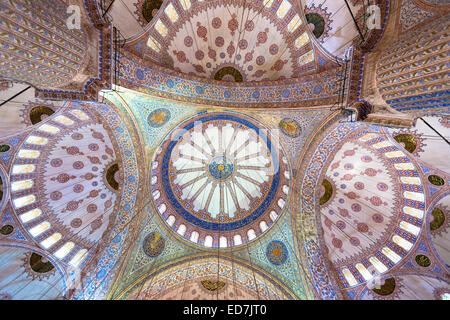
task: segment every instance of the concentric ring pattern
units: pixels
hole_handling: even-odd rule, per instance
[[[209,247],[227,247],[239,245],[255,238],[269,229],[282,213],[287,201],[290,177],[288,163],[279,144],[278,139],[250,118],[232,113],[203,113],[183,122],[163,142],[157,151],[152,167],[151,182],[154,203],[167,224],[181,236],[195,243]]]

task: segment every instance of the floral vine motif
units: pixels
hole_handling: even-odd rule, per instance
[[[253,58],[254,50],[251,51],[247,53],[246,53],[244,61],[244,63],[247,63],[253,60]]]
[[[193,65],[197,73],[206,73],[206,72],[203,66],[201,65],[195,64]]]
[[[412,28],[422,22],[435,15],[436,13],[425,10],[421,8],[412,0],[406,0],[402,2],[402,8],[401,6],[399,21],[402,26],[402,33]]]
[[[208,48],[208,57],[214,60],[215,61],[216,61],[216,57],[217,53],[216,52],[213,48],[209,47]]]
[[[180,51],[174,50],[173,52],[176,56],[178,61],[181,63],[189,63],[189,60],[188,60],[184,51]]]
[[[231,41],[228,47],[227,48],[227,52],[229,56],[229,58],[231,58],[235,52],[235,50],[236,50],[234,45],[232,41]]]
[[[257,70],[254,74],[255,77],[259,77],[258,78],[263,76],[267,71],[265,70]]]
[[[257,41],[256,46],[258,46],[267,42],[269,29],[267,28],[263,31],[258,33],[257,37]]]
[[[100,228],[103,224],[103,215],[101,215],[90,224],[91,230],[90,229],[89,234],[91,234],[93,233]]]
[[[439,118],[439,123],[446,128],[450,128],[450,117],[446,116],[444,116]]]
[[[286,63],[289,61],[287,60],[277,60],[273,66],[272,65],[271,70],[281,71]]]
[[[236,18],[236,14],[233,13],[232,15],[232,19],[228,22],[228,27],[231,32],[231,35],[234,36],[235,32],[238,28],[239,27],[239,23],[237,19]]]
[[[197,34],[201,39],[202,37],[203,41],[207,42],[207,31],[206,27],[202,26],[200,22],[197,22]]]

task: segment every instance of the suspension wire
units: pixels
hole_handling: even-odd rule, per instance
[[[231,228],[228,228],[228,235],[229,239],[233,241],[233,246],[230,247],[231,259],[231,274],[233,283],[234,291],[234,295],[237,300],[238,293],[237,295],[236,277],[236,273],[234,269],[234,243],[234,239],[231,239]],[[232,135],[229,142],[227,146],[223,146],[225,147],[224,154],[225,154],[231,150],[231,147],[236,140],[236,135]],[[235,205],[237,205],[236,210],[240,209],[238,200]],[[230,188],[228,184],[227,187],[231,193],[234,190],[230,190]],[[239,129],[235,128],[233,129],[237,130]]]
[[[354,23],[360,36],[362,41],[363,41],[364,43],[365,39],[358,24],[350,7],[350,5],[349,5],[347,0],[344,0],[345,3],[350,13]]]
[[[258,296],[258,299],[260,299],[260,297],[257,283],[254,269],[250,253],[248,246],[248,242],[250,241],[246,241],[246,246],[250,261],[251,269],[255,285],[256,292]],[[236,136],[233,141],[230,141],[229,146],[231,152],[231,147],[234,143],[236,140]],[[234,183],[232,186],[234,190],[234,194],[237,195],[236,190],[236,186]],[[235,150],[239,150],[246,142],[242,143],[244,144],[239,145]],[[237,298],[237,288],[235,283],[234,281],[235,287],[235,292]],[[231,229],[230,232],[231,234]],[[233,241],[234,243],[234,238]]]
[[[29,86],[17,93],[12,96],[6,100],[2,100],[4,101],[1,103],[0,102],[0,107],[11,101],[19,96],[31,88],[32,87],[31,85]]]
[[[183,300],[184,293],[186,290],[186,285],[188,281],[188,279],[187,274],[191,266],[191,259],[188,258],[188,265],[186,269],[185,267],[185,272],[186,276],[184,280],[183,287],[182,286],[181,296],[180,300]],[[190,194],[193,188],[193,185],[196,183],[192,183],[190,186],[190,190],[188,194]],[[188,162],[186,161],[182,168],[184,168],[187,164]],[[202,130],[203,128],[203,121],[202,123]]]
[[[66,242],[73,240],[76,237],[85,229],[90,226],[90,224],[86,224],[86,225],[75,233],[71,235],[66,240]],[[88,252],[98,244],[96,243],[94,243],[91,247],[85,248],[89,251],[86,251]],[[33,264],[33,267],[37,265],[41,261],[37,261],[37,262]],[[13,281],[17,280],[21,275],[18,275]],[[122,229],[121,231],[116,234],[116,235],[124,230]],[[130,220],[127,224],[131,222],[132,220]],[[33,280],[29,281],[32,282],[33,282]],[[135,217],[131,218],[133,219]],[[125,224],[124,228],[126,226]],[[88,254],[86,253],[86,254],[84,256]]]
[[[130,9],[124,2],[125,1],[121,0],[120,1],[129,13],[141,28],[143,32],[144,31],[145,33],[145,29],[141,24],[141,23],[135,16]]]
[[[440,135],[437,131],[432,128],[435,132],[439,134],[447,143],[449,143],[445,138]],[[219,260],[220,249],[220,245],[219,243],[218,250],[218,258]],[[136,215],[126,224],[128,224],[138,215]],[[251,257],[249,252],[249,257],[251,262]],[[31,86],[24,90],[25,91],[31,87]],[[247,244],[247,251],[248,249],[248,242]],[[256,278],[255,281],[255,285],[257,285],[256,282]],[[2,104],[2,105],[6,103],[7,101],[3,103]],[[80,233],[78,232],[76,235],[77,235]],[[219,268],[219,264],[218,263],[218,268]],[[259,293],[258,291],[258,295],[259,297]],[[280,227],[279,224],[278,227]],[[113,269],[112,267],[111,271]],[[10,100],[13,98],[9,99]],[[422,117],[421,119],[423,120]],[[219,240],[220,242],[220,237]],[[296,251],[291,251],[294,252]],[[235,288],[236,290],[236,285]],[[81,229],[80,231],[82,231]],[[260,239],[259,241],[261,241]],[[37,263],[39,263],[38,261]],[[218,270],[219,273],[219,269]],[[152,216],[153,218],[153,215]],[[283,235],[284,237],[284,234]],[[155,260],[156,262],[156,259]]]
[[[332,225],[341,231],[343,235],[349,239],[351,238],[351,234],[350,236],[347,232],[343,231],[337,226],[337,224],[330,220],[329,220]],[[357,199],[352,199],[353,201],[358,202],[364,205],[366,205]],[[359,250],[364,250],[364,249],[361,244],[356,245],[361,249]],[[379,213],[386,217],[383,213],[377,210],[374,210],[374,211]],[[319,214],[321,213],[321,209],[319,207],[319,211],[315,213],[317,214],[318,212]],[[280,228],[280,226],[281,225],[277,224],[277,227]],[[371,239],[364,235],[364,236],[369,240]],[[374,180],[376,179],[367,178],[370,180]],[[375,132],[375,131],[372,133],[376,133],[380,134],[379,132]],[[380,135],[387,135],[384,133]],[[303,197],[300,197],[300,199],[303,199]],[[303,266],[302,267],[303,269]]]
[[[246,247],[249,259],[252,272],[253,278],[255,284],[255,288],[258,298],[258,300],[261,300],[260,296],[257,282],[255,274],[255,270],[251,256],[249,248],[249,242],[251,241],[247,241],[245,245]]]
[[[432,126],[425,120],[424,121],[423,117],[420,117],[421,120],[431,129],[445,141],[446,143],[450,145],[450,142],[440,133]]]
[[[102,18],[105,18],[105,15],[109,13],[109,11],[114,3],[115,1],[116,0],[112,0],[104,12],[102,16]],[[106,2],[104,1],[100,1],[101,5],[102,8],[103,6],[103,2]]]
[[[245,246],[247,250],[248,255],[252,273],[254,282],[255,284],[255,288],[258,298],[258,300],[260,300],[260,296],[257,282],[255,272],[255,270],[251,256],[249,248],[249,241],[250,243],[249,239],[245,244]],[[242,146],[243,146],[247,143],[245,142],[239,146],[236,150],[240,150]],[[235,195],[237,195],[236,190],[236,186],[234,183],[233,186]],[[235,153],[237,155],[235,150],[234,154]],[[264,279],[263,280],[264,282]]]
[[[231,274],[233,283],[234,291],[234,295],[237,300],[238,295],[237,292],[238,292],[236,282],[236,273],[234,269],[234,247],[234,238],[233,240],[233,246],[230,247],[231,259]],[[231,229],[228,230],[230,241],[231,239]]]
[[[136,299],[139,299],[142,290],[144,286],[147,281],[148,277],[148,275],[142,280],[142,284],[136,296],[135,295]],[[156,263],[161,255],[159,253],[159,255],[155,257],[155,258],[151,264],[149,271],[153,271],[153,269],[156,264]],[[155,273],[151,280],[150,286],[147,286],[147,294],[143,297],[142,296],[141,300],[147,300],[143,298],[146,298],[147,297],[149,289],[151,289],[151,285],[155,275],[157,274]],[[150,213],[150,223],[152,222],[154,217],[156,214],[152,209],[148,210]],[[136,234],[138,234],[143,231],[143,230],[138,233]],[[113,294],[116,292],[117,288],[116,289]],[[147,225],[148,225],[147,221],[146,224]],[[170,233],[169,231],[169,235],[170,237]]]
[[[115,235],[110,237],[110,238],[114,239],[117,235],[124,231],[124,230],[135,218],[139,216],[139,214],[135,214],[128,222],[124,224],[124,225]],[[143,210],[151,201],[151,197],[143,206],[141,210],[137,210],[136,212]],[[112,271],[119,260],[118,258],[116,262],[114,265],[110,270],[105,277],[105,279],[107,278],[108,274]],[[97,245],[99,245],[96,243],[91,246],[92,247],[86,248],[88,253],[92,249]],[[129,247],[124,251],[126,251],[132,246],[130,245],[134,245],[134,242],[131,242]],[[55,285],[62,279],[64,279],[63,275],[54,285]],[[79,233],[72,235],[72,237],[75,237]],[[135,206],[130,210],[136,209],[136,204]],[[71,238],[67,239],[71,241]],[[84,279],[80,279],[81,282]],[[86,225],[83,229],[87,227]]]
[[[241,22],[239,26],[240,26],[241,30],[238,31],[238,39],[236,44],[237,48],[236,49],[236,53],[234,56],[233,64],[236,64],[236,58],[240,51],[240,43],[245,34],[246,28],[243,24],[243,20],[245,13],[246,4],[246,0],[244,0],[244,3],[242,7],[243,9],[241,17]],[[245,24],[247,24],[248,18],[250,14],[250,7],[249,5],[248,10]],[[242,39],[241,37],[242,34]]]
[[[83,229],[87,227],[86,225],[85,227],[75,234],[74,236],[79,234]],[[127,224],[131,223],[131,221],[138,215],[135,215]],[[349,237],[350,236],[345,233],[344,232],[345,236]],[[374,133],[381,134],[379,133],[381,132],[374,132],[376,131],[372,132]],[[382,135],[388,135],[385,133],[381,133]],[[116,235],[120,233],[123,229],[121,231],[117,233],[116,234]],[[356,201],[362,203],[358,200],[354,200]],[[148,205],[146,204],[143,206],[145,207]],[[248,242],[247,244],[247,251],[248,249]],[[51,289],[53,288],[50,288],[45,294]],[[249,255],[251,261],[251,257],[249,253]],[[126,226],[125,224],[124,229]],[[34,263],[33,267],[35,265]],[[56,281],[59,282],[59,281],[60,280]],[[335,225],[334,222],[333,224]],[[293,252],[295,252],[294,250]],[[38,261],[37,263],[39,263]],[[382,212],[381,213],[382,215]],[[153,219],[153,216],[152,217]],[[235,288],[236,290],[236,287]]]
[[[147,287],[147,293],[146,298],[148,295],[149,289],[151,289],[152,284],[157,274],[158,273],[154,273],[151,278],[150,283]],[[141,294],[140,293],[148,279],[148,275],[142,280],[142,284],[137,297]],[[182,170],[187,166],[188,162],[187,162],[179,169],[177,170]],[[154,265],[159,257],[159,255],[155,260],[150,270],[152,270]],[[192,190],[194,184],[191,184],[191,188],[189,192],[189,195]],[[168,234],[170,238],[171,235],[171,232],[169,230]],[[182,295],[184,291],[184,285],[183,288]],[[190,262],[189,260],[189,264],[188,269],[190,266]],[[186,283],[186,279],[184,284],[185,285]],[[152,217],[153,219],[153,215],[152,213]]]
[[[114,238],[119,234],[132,222],[139,216],[139,214],[135,214],[128,222],[124,224],[120,230],[112,237],[110,238]],[[78,235],[79,233],[89,226],[90,225],[87,225],[81,229],[76,233],[71,236],[67,241]],[[148,205],[149,205],[151,201],[150,197],[145,204],[144,202],[144,204],[140,210],[136,210],[136,213],[142,210]],[[87,248],[88,252],[98,244],[94,243],[90,248]],[[110,270],[111,271],[112,271],[119,260],[119,258],[114,265]],[[132,210],[136,209],[136,204],[130,209]],[[131,242],[130,246],[130,248],[132,244],[135,244]],[[107,276],[105,276],[106,280]],[[129,248],[125,249],[128,250]],[[59,281],[60,280],[56,281],[59,282]]]

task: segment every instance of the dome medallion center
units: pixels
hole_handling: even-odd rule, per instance
[[[233,175],[234,169],[234,163],[229,159],[225,156],[218,156],[213,158],[210,162],[208,166],[209,173],[214,180],[220,181],[224,181],[228,179]]]

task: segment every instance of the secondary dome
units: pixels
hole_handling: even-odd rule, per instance
[[[374,273],[385,274],[401,262],[413,248],[422,230],[426,206],[425,201],[424,182],[416,163],[412,161],[396,142],[389,139],[382,130],[362,126],[362,127],[343,140],[341,144],[329,157],[328,167],[322,178],[322,190],[318,191],[320,198],[320,219],[324,246],[323,249],[339,275],[340,280],[345,288],[357,286],[371,280]]]
[[[181,2],[181,6],[170,0],[152,22],[148,32],[127,44],[127,48],[145,59],[149,59],[159,64],[185,74],[218,80],[235,82],[248,81],[279,80],[297,77],[304,74],[317,71],[319,64],[306,25],[301,18],[301,14],[289,0],[252,2],[238,1],[228,2],[218,1],[198,2],[192,3],[188,0]],[[322,58],[321,65],[326,62]]]
[[[287,160],[277,142],[277,137],[268,136],[266,131],[252,119],[232,113],[209,113],[198,115],[180,124],[162,144],[153,163],[151,181],[153,198],[158,210],[170,227],[176,230],[178,234],[194,243],[202,244],[207,247],[227,247],[239,245],[255,238],[270,228],[281,214],[286,203],[289,190],[289,170]]]

